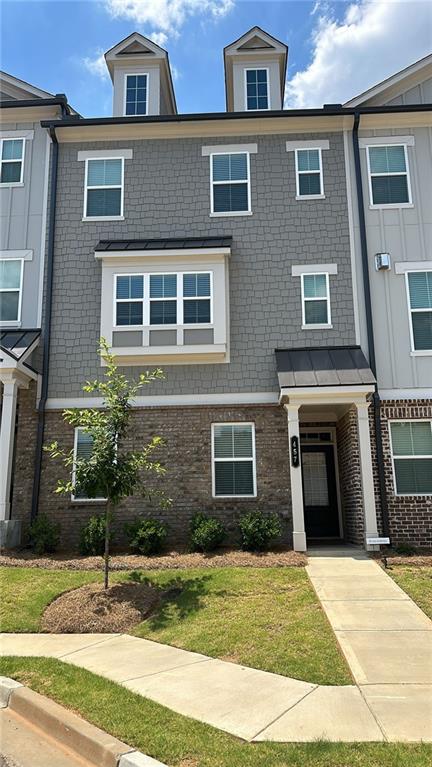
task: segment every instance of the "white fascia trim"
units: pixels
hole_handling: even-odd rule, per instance
[[[338,268],[337,264],[307,264],[303,265],[292,265],[292,276],[297,277],[301,276],[303,274],[328,273],[333,275],[338,273]]]
[[[252,143],[250,144],[237,144],[227,145],[221,144],[213,146],[204,146],[201,148],[202,156],[209,156],[213,154],[243,153],[256,154],[258,151],[258,147],[256,143]]]
[[[339,401],[352,402],[359,398],[364,400],[367,395],[373,393],[375,389],[374,385],[368,384],[369,385],[325,386],[297,387],[281,387],[280,392],[280,399],[284,397],[288,397],[291,405],[293,403],[301,405],[302,403],[313,402],[317,404],[334,403]]]
[[[432,260],[425,260],[423,261],[418,261],[396,262],[394,266],[396,274],[404,274],[408,272],[415,271],[427,271],[432,269]]]
[[[252,404],[263,405],[278,405],[278,394],[274,392],[241,392],[239,393],[229,393],[174,395],[167,395],[155,397],[147,396],[137,396],[134,401],[134,407],[193,406],[220,405],[248,405]],[[91,398],[85,397],[75,398],[48,398],[45,409],[52,410],[60,410],[66,408],[90,408],[103,406],[103,398],[95,397]]]
[[[111,158],[116,159],[120,158],[127,159],[133,159],[133,149],[113,149],[111,150],[88,150],[78,151],[77,156],[77,161],[84,161],[88,159],[109,159]]]
[[[99,260],[124,259],[137,258],[159,258],[163,259],[167,257],[183,257],[187,258],[217,255],[222,256],[231,254],[231,247],[221,247],[219,248],[181,249],[148,250],[132,251],[95,251],[95,258]]]
[[[287,152],[299,150],[304,149],[314,149],[329,150],[329,140],[317,139],[313,140],[286,141],[286,150]]]
[[[10,139],[19,138],[23,138],[27,140],[34,140],[34,130],[0,130],[0,139],[5,139],[12,138]]]
[[[0,259],[19,259],[27,261],[31,261],[33,258],[33,250],[29,249],[25,250],[0,250]]]
[[[359,138],[359,148],[367,148],[368,146],[393,145],[398,145],[415,146],[415,139],[414,135],[404,136],[393,135],[389,136],[379,136],[375,137]]]
[[[419,389],[414,388],[412,389],[380,389],[379,393],[381,400],[409,400],[413,399],[424,400],[430,400],[432,403],[432,389],[430,388]]]

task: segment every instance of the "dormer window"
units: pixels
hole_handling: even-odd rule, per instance
[[[148,103],[148,74],[125,74],[125,115],[127,116],[146,115],[148,112],[147,101]]]
[[[258,69],[245,69],[246,106],[246,110],[268,110],[270,107],[269,101],[268,84],[269,79],[267,68],[262,68]]]

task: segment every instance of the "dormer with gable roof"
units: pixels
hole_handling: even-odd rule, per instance
[[[285,83],[288,53],[288,46],[274,38],[259,27],[255,26],[224,49],[224,58],[227,111],[256,111],[279,110],[283,107]]]
[[[113,116],[135,116],[177,114],[177,110],[168,53],[155,43],[135,31],[122,41],[106,52],[105,59],[113,85]]]

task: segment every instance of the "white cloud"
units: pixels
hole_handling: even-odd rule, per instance
[[[82,59],[82,63],[87,70],[93,75],[98,77],[103,80],[107,80],[109,76],[104,57],[104,52],[100,49],[98,49],[94,57],[85,57]]]
[[[427,0],[420,2],[416,0],[386,0],[361,0],[349,6],[342,21],[335,21],[328,12],[316,5],[314,11],[321,14],[316,23],[312,39],[313,52],[310,64],[302,71],[297,72],[286,85],[286,106],[295,108],[320,107],[324,103],[342,103],[431,52],[432,28],[432,4]]]
[[[178,36],[181,27],[189,17],[198,15],[210,17],[215,19],[226,15],[234,6],[234,0],[104,0],[104,5],[114,18],[122,18],[130,20],[141,26],[150,27],[153,31],[144,33],[160,45],[161,34],[165,45],[169,36]]]

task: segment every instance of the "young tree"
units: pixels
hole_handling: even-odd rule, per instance
[[[140,451],[128,451],[123,449],[123,443],[127,435],[131,414],[131,408],[135,397],[144,386],[164,377],[162,370],[158,369],[140,374],[138,380],[130,381],[118,369],[106,342],[102,337],[98,351],[105,364],[104,380],[87,381],[83,388],[86,393],[99,393],[103,400],[103,408],[67,409],[63,411],[63,418],[70,426],[77,427],[92,437],[91,457],[87,459],[75,457],[73,451],[64,451],[56,441],[44,448],[54,460],[60,458],[71,476],[68,481],[58,480],[55,492],[61,494],[72,494],[83,493],[89,498],[106,498],[105,517],[104,586],[108,589],[110,528],[111,519],[120,501],[139,491],[148,497],[159,495],[161,504],[170,503],[161,493],[153,490],[149,492],[146,486],[145,475],[162,475],[166,471],[157,460],[152,460],[153,452],[164,444],[161,437],[155,436]]]

